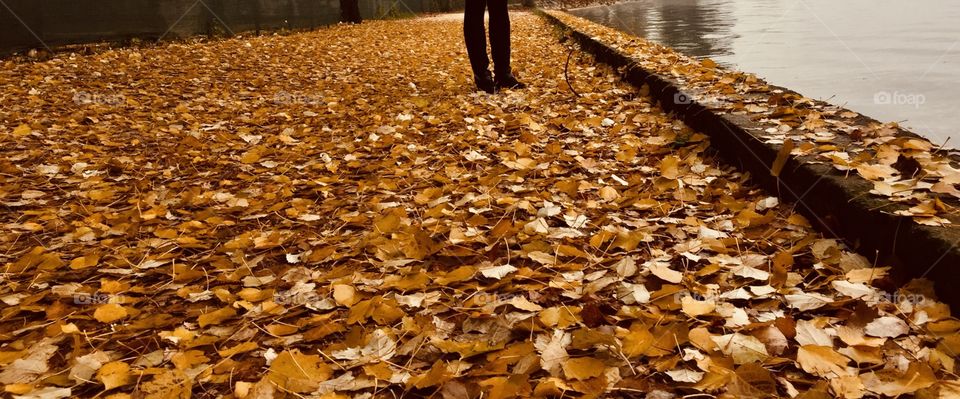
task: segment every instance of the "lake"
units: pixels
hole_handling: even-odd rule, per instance
[[[838,104],[885,122],[893,120],[941,145],[950,138],[947,147],[960,148],[960,94],[960,2],[948,0],[642,0],[606,6],[575,9],[571,13],[674,48],[693,57],[710,58],[725,66],[756,74],[773,84],[790,88],[810,97]]]

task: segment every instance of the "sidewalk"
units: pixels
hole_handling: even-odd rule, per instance
[[[575,50],[569,60],[569,89],[564,71],[569,51],[545,20],[518,12],[513,17],[515,70],[530,88],[492,96],[473,92],[458,19],[446,17],[374,22],[297,34],[112,51],[33,64],[6,62],[0,72],[0,250],[0,381],[6,392],[27,398],[102,397],[188,398],[385,397],[501,398],[534,396],[637,397],[651,392],[660,398],[706,393],[731,397],[797,396],[844,397],[915,395],[957,397],[960,386],[954,371],[960,326],[923,280],[898,289],[883,265],[874,265],[814,230],[793,206],[745,182],[748,177],[717,161],[706,137],[671,119],[614,74]]]

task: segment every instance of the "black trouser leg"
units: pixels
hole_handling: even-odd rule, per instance
[[[487,0],[465,0],[464,28],[464,34],[466,46],[472,69],[475,76],[484,76],[489,74],[489,60],[487,56],[484,21],[484,17]]]
[[[362,20],[359,9],[359,0],[340,0],[341,16],[340,22],[357,23],[361,23]]]
[[[510,22],[508,10],[507,0],[487,0],[490,24],[489,31],[490,43],[495,72],[498,78],[507,76],[511,74],[510,59],[511,59],[510,38]]]

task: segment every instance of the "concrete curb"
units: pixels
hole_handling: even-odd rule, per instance
[[[880,209],[896,209],[903,206],[868,193],[874,187],[872,183],[856,175],[845,176],[828,165],[809,163],[791,156],[778,178],[771,174],[771,168],[780,150],[780,146],[765,143],[749,131],[760,129],[760,125],[745,116],[714,112],[696,101],[680,104],[675,98],[683,93],[679,84],[667,77],[652,73],[633,62],[630,57],[574,28],[553,16],[538,10],[537,14],[568,33],[588,54],[617,70],[624,80],[637,87],[648,86],[650,94],[664,111],[672,113],[690,127],[711,136],[711,144],[725,161],[751,174],[752,180],[768,191],[798,204],[797,208],[825,233],[835,235],[872,261],[893,267],[893,275],[899,284],[912,277],[925,277],[935,282],[940,300],[960,309],[960,283],[960,272],[954,270],[960,263],[960,228],[923,226],[909,218],[883,213]],[[864,117],[862,121],[868,123],[877,121]]]

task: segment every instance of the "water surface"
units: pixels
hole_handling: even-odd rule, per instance
[[[573,14],[667,45],[694,57],[711,58],[724,65],[759,75],[773,84],[787,87],[808,96],[844,106],[882,121],[896,121],[939,144],[950,138],[948,147],[960,148],[960,12],[960,2],[947,0],[639,0],[604,6],[571,10]]]

